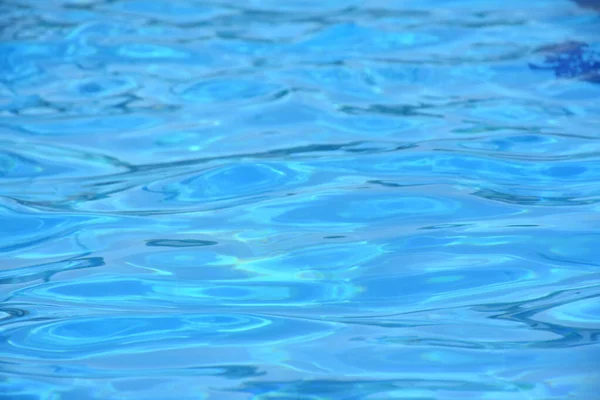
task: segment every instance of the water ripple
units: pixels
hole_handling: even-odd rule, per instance
[[[278,318],[266,318],[258,316],[229,314],[203,314],[193,315],[186,314],[178,316],[138,316],[130,315],[118,317],[71,318],[67,320],[30,324],[5,331],[8,343],[20,357],[38,360],[64,360],[108,356],[116,354],[132,354],[151,351],[158,352],[170,349],[190,349],[208,346],[242,346],[249,345],[257,341],[263,345],[268,342],[276,343],[280,341],[290,342],[301,340],[309,340],[332,333],[329,324]],[[5,350],[2,358],[8,358],[12,355]]]
[[[595,399],[598,393],[599,317],[600,140],[598,2],[594,0],[508,0],[500,6],[490,1],[378,0],[324,0],[318,3],[295,0],[207,1],[127,0],[8,0],[0,3],[0,299],[0,400],[173,399],[295,399]]]

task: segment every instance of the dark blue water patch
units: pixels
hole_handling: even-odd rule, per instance
[[[574,0],[578,5],[585,8],[589,8],[597,10],[600,10],[600,1],[596,0]]]
[[[547,47],[541,50],[547,54],[542,65],[531,64],[531,68],[536,69],[545,69],[552,70],[557,78],[575,78],[594,83],[600,83],[600,50],[597,45],[591,45],[587,43],[575,42],[569,42]]]
[[[161,247],[196,247],[213,246],[218,244],[218,242],[207,240],[183,239],[153,239],[146,242],[148,246]]]
[[[6,397],[2,395],[0,395],[0,399],[3,400],[35,400],[39,398],[35,395],[10,395],[10,397]]]

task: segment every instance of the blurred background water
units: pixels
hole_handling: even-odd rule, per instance
[[[598,1],[540,0],[319,0],[178,1],[174,0],[1,0],[0,15],[0,400],[183,400],[386,399],[595,400],[600,390],[600,133],[600,18]]]

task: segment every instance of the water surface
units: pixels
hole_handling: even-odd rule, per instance
[[[599,392],[600,274],[600,16],[594,1],[542,0],[445,0],[198,1],[4,0],[0,5],[0,399],[5,400],[276,400],[386,400],[391,399],[594,400]]]

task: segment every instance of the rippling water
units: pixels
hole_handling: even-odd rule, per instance
[[[594,400],[600,390],[600,133],[600,18],[598,1],[538,0],[436,0],[296,0],[198,1],[4,0],[0,5],[0,325],[0,400],[95,400],[387,399]]]

